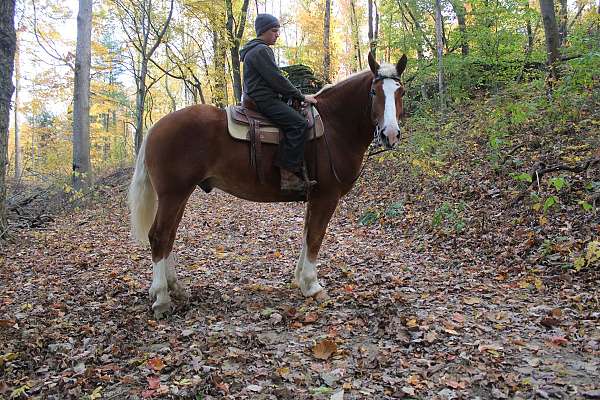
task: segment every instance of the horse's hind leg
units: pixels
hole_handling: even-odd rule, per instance
[[[180,295],[183,290],[181,286],[177,281],[176,274],[174,268],[175,261],[173,255],[171,254],[176,233],[187,200],[193,189],[183,193],[163,195],[159,195],[157,213],[153,224],[149,233],[149,238],[152,250],[153,270],[153,281],[149,291],[151,296],[156,299],[152,306],[155,315],[158,319],[171,309],[171,300],[169,294],[169,289],[173,290],[175,295]]]
[[[317,256],[325,234],[327,226],[336,207],[338,202],[338,198],[322,198],[320,199],[311,199],[308,204],[305,218],[304,239],[303,246],[295,272],[295,279],[300,288],[303,295],[307,297],[316,295],[324,291],[318,280],[316,265]]]

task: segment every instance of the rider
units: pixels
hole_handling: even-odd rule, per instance
[[[286,78],[282,74],[275,61],[274,53],[270,46],[274,45],[279,35],[280,24],[277,18],[269,14],[258,14],[254,24],[257,38],[250,40],[239,53],[244,64],[243,77],[243,93],[254,101],[259,111],[280,128],[283,133],[284,137],[279,146],[277,156],[274,164],[280,168],[281,180],[281,191],[291,191],[304,192],[317,182],[308,180],[303,170],[304,154],[307,120],[281,99],[295,99],[313,104],[318,103],[313,95],[304,95]]]

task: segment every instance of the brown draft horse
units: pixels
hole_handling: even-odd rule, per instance
[[[150,243],[153,263],[153,281],[149,291],[151,296],[156,299],[152,306],[156,317],[160,318],[172,308],[169,292],[177,297],[186,297],[186,292],[177,279],[172,249],[177,230],[188,198],[197,185],[207,192],[216,187],[239,198],[261,202],[275,202],[298,201],[304,199],[282,193],[279,188],[279,170],[273,166],[266,171],[264,184],[259,182],[255,170],[250,167],[249,142],[237,141],[228,135],[225,111],[210,105],[195,105],[169,114],[158,121],[150,130],[141,146],[129,191],[129,202],[133,235],[140,243]],[[405,54],[395,65],[385,64],[379,65],[369,53],[369,70],[355,74],[344,80],[321,90],[317,95],[317,108],[324,121],[325,135],[306,147],[306,157],[310,171],[319,183],[311,192],[307,202],[302,248],[295,272],[295,280],[304,296],[319,296],[325,293],[317,278],[316,260],[326,229],[340,198],[348,193],[358,176],[365,153],[374,136],[387,148],[395,147],[400,137],[399,119],[403,112],[402,98],[404,91],[399,79],[406,66],[407,59]],[[263,165],[272,165],[276,150],[276,145],[263,145]]]

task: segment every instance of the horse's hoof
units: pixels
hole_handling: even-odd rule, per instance
[[[323,288],[318,282],[314,282],[314,283],[310,285],[307,289],[303,289],[301,285],[301,289],[302,293],[305,297],[312,297],[325,290]]]
[[[155,319],[162,319],[166,314],[170,313],[171,309],[171,303],[169,302],[158,304],[158,302],[155,302],[152,307],[154,313]]]
[[[174,298],[179,301],[184,302],[188,302],[190,298],[190,294],[183,288],[179,287],[180,288],[175,289],[171,292]]]
[[[151,286],[150,287],[148,290],[149,297],[151,301],[153,301],[157,299],[160,292],[166,290],[165,288],[159,288]]]
[[[324,289],[319,292],[318,292],[312,297],[319,303],[323,303],[329,300],[330,298],[330,297],[325,289],[324,291]]]

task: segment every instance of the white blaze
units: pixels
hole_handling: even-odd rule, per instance
[[[400,129],[398,123],[396,116],[396,110],[395,93],[400,87],[399,83],[392,79],[384,79],[382,85],[385,98],[384,120],[383,125],[384,134],[388,137],[390,144],[395,144],[398,140],[397,135]]]

